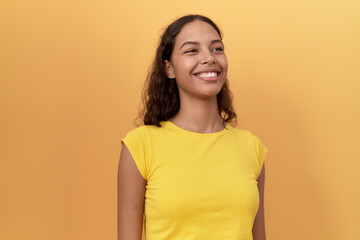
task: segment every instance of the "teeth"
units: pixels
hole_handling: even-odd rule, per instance
[[[203,77],[213,77],[217,76],[217,72],[211,72],[207,73],[200,73],[200,75],[198,76]]]

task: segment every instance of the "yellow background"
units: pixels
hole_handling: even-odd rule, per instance
[[[360,183],[358,174],[360,165],[360,2],[356,0],[316,1],[311,0],[283,1],[166,1],[162,0],[144,1],[38,1],[2,0],[0,6],[0,207],[0,239],[58,240],[67,239],[116,239],[116,186],[117,168],[121,145],[119,140],[135,126],[133,122],[139,108],[141,88],[153,57],[159,37],[164,27],[176,18],[188,13],[199,13],[210,17],[222,28],[229,64],[229,79],[239,123],[237,127],[250,130],[260,138],[268,148],[265,199],[266,232],[268,240],[353,240],[360,239]]]

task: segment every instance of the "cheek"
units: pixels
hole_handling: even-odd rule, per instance
[[[225,54],[224,56],[221,60],[223,61],[221,63],[223,67],[224,69],[225,67],[224,71],[226,69],[227,71],[228,65],[227,58]]]
[[[217,56],[216,60],[220,67],[225,71],[227,70],[228,66],[227,58],[225,54]]]
[[[180,75],[188,75],[188,74],[193,72],[194,68],[196,67],[196,63],[197,63],[196,59],[192,58],[187,58],[189,59],[182,59],[182,61],[177,64],[175,71]]]
[[[227,79],[228,68],[228,64],[226,56],[225,56],[221,58],[220,58],[218,62],[218,63],[222,69],[223,70],[222,75],[223,81],[225,82],[226,77]]]

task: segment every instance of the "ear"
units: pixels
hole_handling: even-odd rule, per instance
[[[170,79],[174,79],[175,77],[175,73],[173,68],[172,63],[167,60],[164,60],[165,70],[168,78]]]

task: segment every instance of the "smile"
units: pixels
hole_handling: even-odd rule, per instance
[[[203,80],[217,80],[218,78],[218,72],[203,72],[195,74],[195,76]]]
[[[209,72],[207,73],[201,73],[200,72],[199,77],[213,77],[217,76],[217,72]]]

